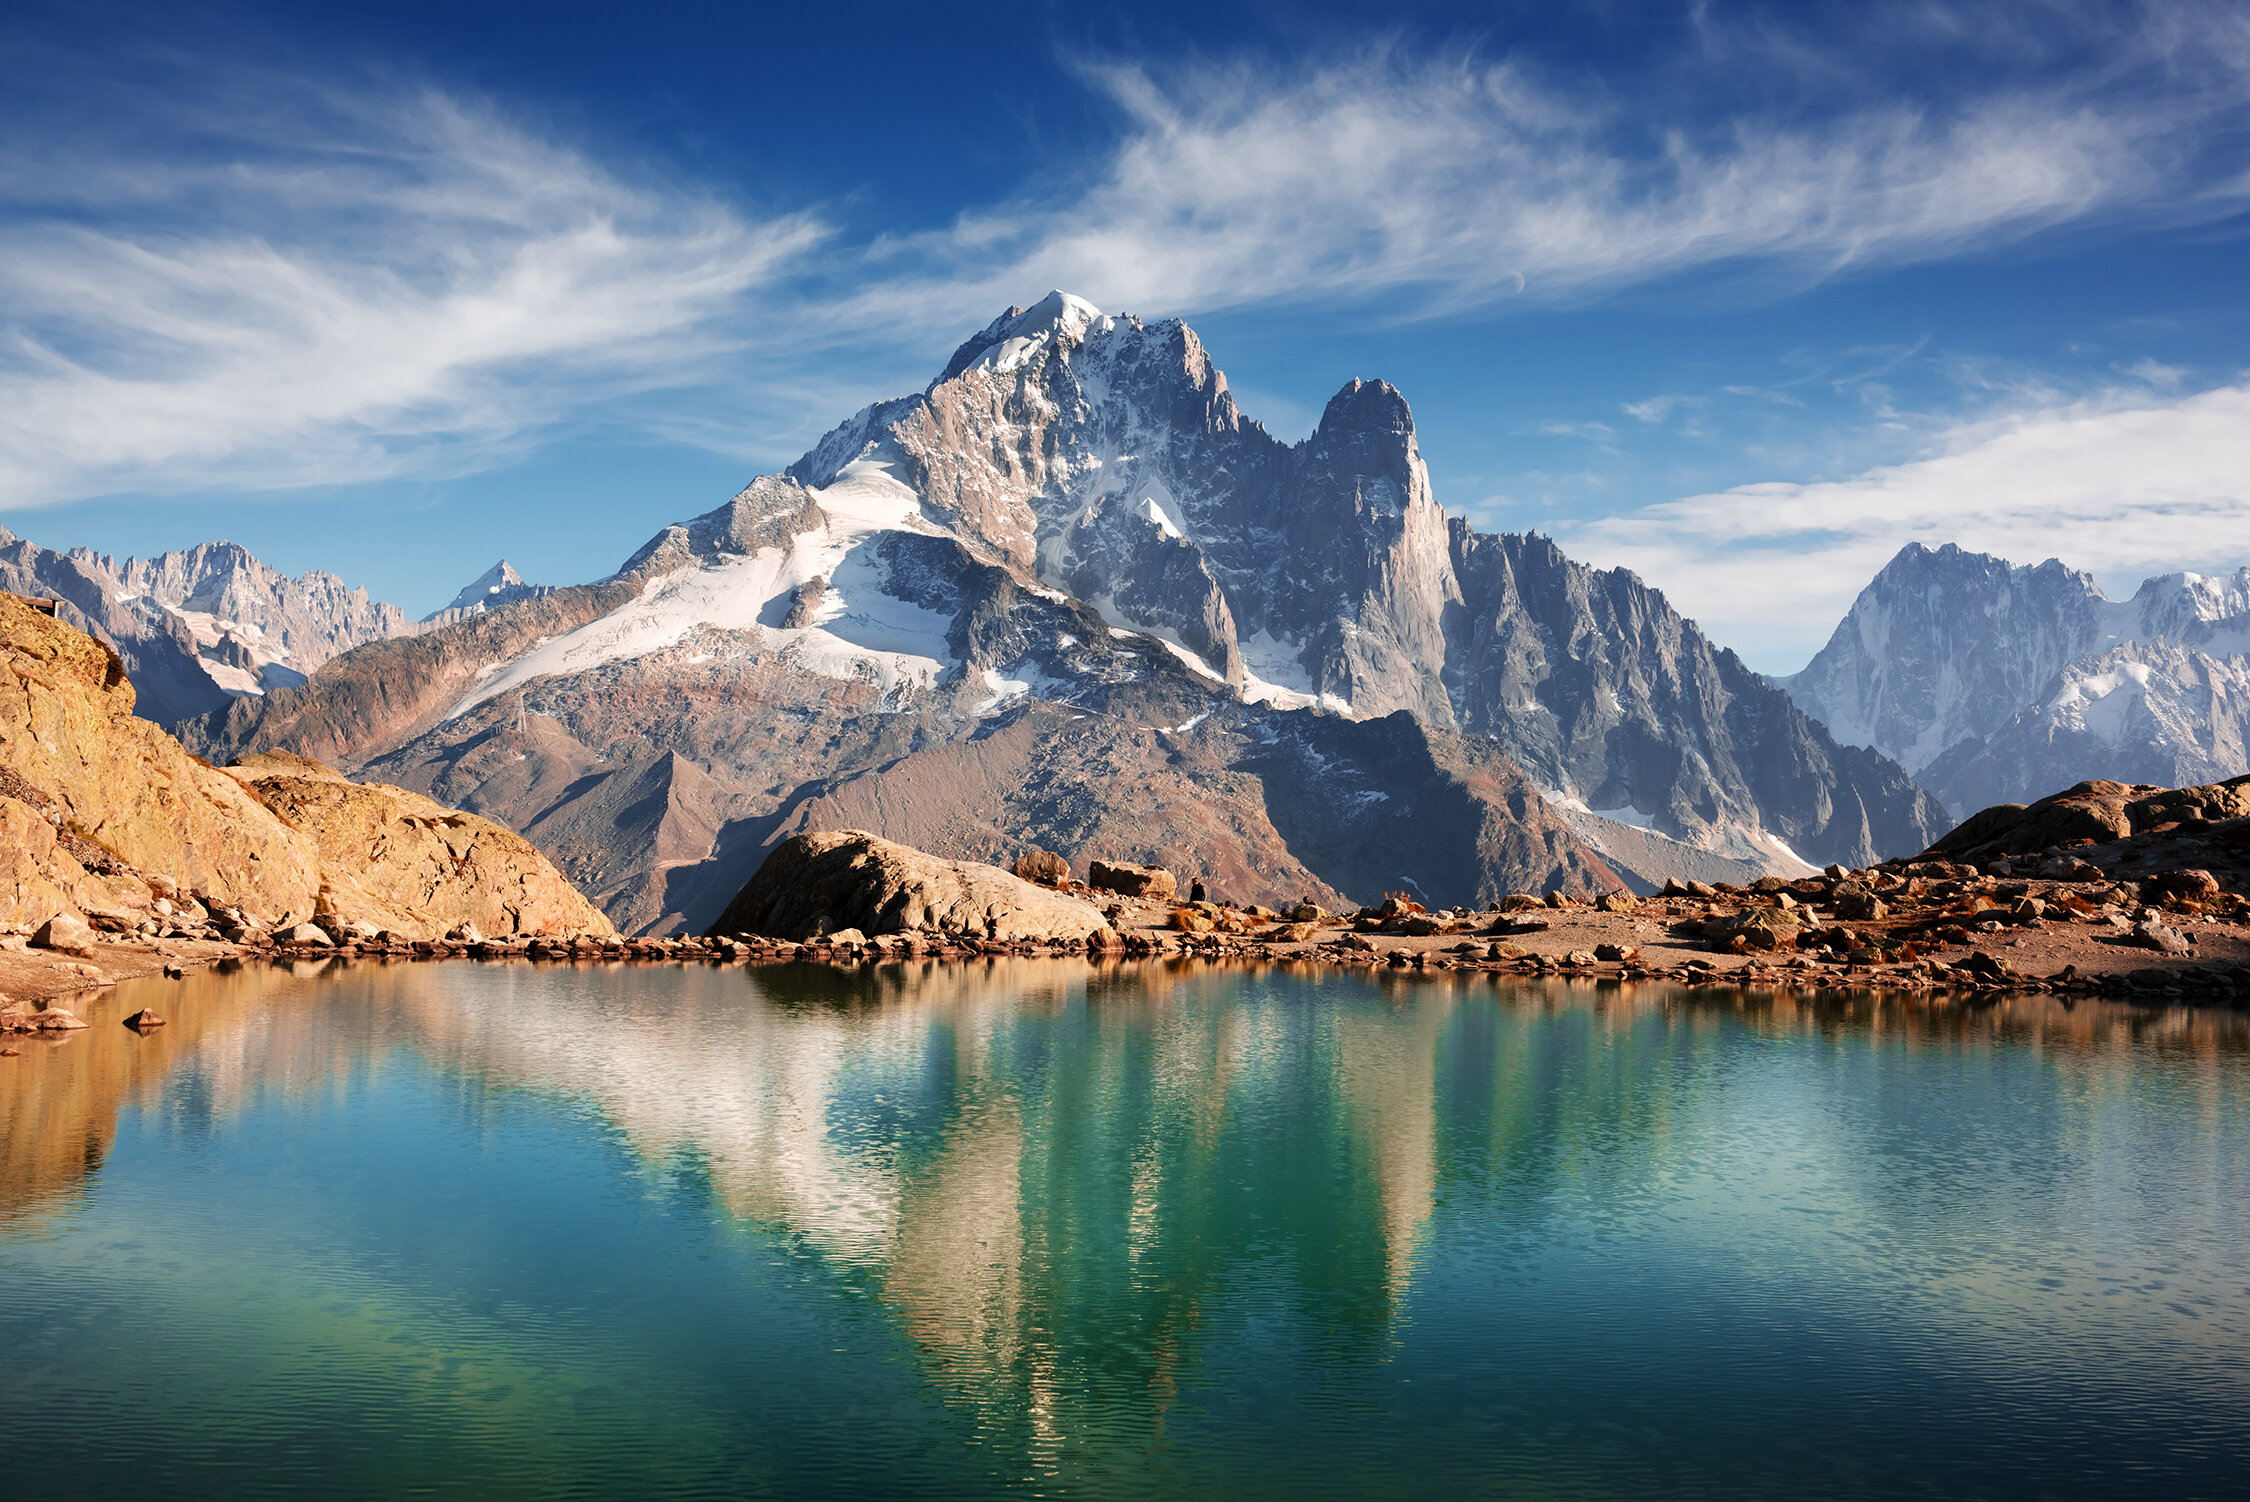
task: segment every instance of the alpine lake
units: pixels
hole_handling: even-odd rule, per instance
[[[0,1495],[46,1497],[2226,1497],[2250,1490],[2250,1014],[2025,998],[1979,1008],[1900,996],[1153,962],[1008,961],[817,966],[327,962],[128,983],[73,1006],[91,1026],[0,1060],[0,1360],[8,1417]],[[119,1022],[145,1005],[171,1020],[143,1037]]]

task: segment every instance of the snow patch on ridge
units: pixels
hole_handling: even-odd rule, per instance
[[[1177,540],[1182,538],[1183,533],[1153,494],[1144,497],[1137,509],[1140,514],[1159,528],[1167,538]]]
[[[1003,677],[992,669],[988,668],[982,671],[983,683],[992,694],[975,706],[971,713],[980,718],[999,713],[1010,701],[1029,696],[1032,686],[1028,679],[1011,679]]]
[[[916,491],[893,477],[887,462],[864,458],[844,466],[831,486],[807,490],[828,522],[791,538],[788,544],[747,555],[722,554],[699,560],[651,582],[637,599],[594,621],[539,646],[482,683],[450,709],[446,719],[456,718],[490,699],[543,676],[584,673],[607,663],[638,659],[675,645],[699,628],[744,632],[765,630],[798,665],[823,676],[849,679],[867,673],[887,692],[903,683],[929,687],[953,662],[946,639],[951,619],[885,593],[882,567],[861,545],[883,531],[929,532]],[[783,629],[760,624],[770,605],[817,579],[827,584],[810,627]]]

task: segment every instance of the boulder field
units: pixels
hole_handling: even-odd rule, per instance
[[[777,850],[706,939],[685,942],[738,958],[861,964],[920,958],[1072,951],[1095,956],[1274,961],[1419,971],[1483,970],[1524,976],[1928,992],[1935,999],[2035,992],[2250,1006],[2250,816],[2227,817],[2250,783],[2176,790],[2086,784],[2045,804],[2123,803],[2131,812],[2107,819],[2105,840],[2079,832],[2088,814],[1996,810],[1971,821],[1960,851],[1951,839],[1917,857],[1739,886],[1675,881],[1655,896],[1516,893],[1485,908],[1429,908],[1400,894],[1353,913],[1330,913],[1307,901],[1286,911],[1175,898],[1171,872],[1094,860],[1083,886],[1044,851],[1020,864],[1055,892],[990,867],[946,861],[853,830],[795,837]],[[1056,900],[1070,904],[1071,924],[1041,916]]]

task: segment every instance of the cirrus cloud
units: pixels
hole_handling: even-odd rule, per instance
[[[290,486],[476,470],[561,419],[629,393],[679,382],[724,345],[748,295],[771,286],[826,233],[817,217],[799,212],[756,222],[707,195],[623,177],[494,113],[433,90],[350,96],[280,85],[266,91],[255,134],[180,132],[187,144],[165,155],[107,155],[78,146],[36,165],[19,158],[0,184],[16,207],[0,225],[0,504],[29,506],[122,487],[182,490],[213,483]]]

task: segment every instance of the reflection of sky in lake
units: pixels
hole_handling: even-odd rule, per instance
[[[2250,1440],[2250,1031],[2239,1016],[2020,1003],[1982,1012],[1633,991],[1143,967],[1092,979],[1078,962],[858,972],[421,966],[205,978],[157,993],[175,1024],[148,1040],[104,1024],[0,1074],[0,1276],[23,1294],[0,1317],[26,1389],[82,1415],[39,1460],[89,1490],[289,1491],[349,1467],[369,1495],[440,1481],[478,1492],[753,1490],[1321,1491],[1828,1492],[2198,1489]]]

